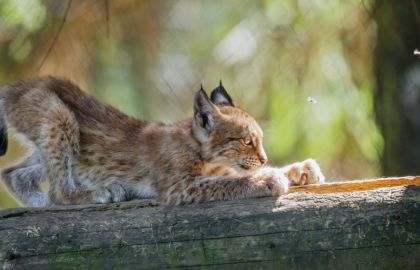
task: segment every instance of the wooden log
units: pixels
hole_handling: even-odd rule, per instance
[[[178,207],[158,206],[156,202],[147,200],[104,205],[70,206],[46,209],[38,208],[19,208],[0,211],[0,265],[5,269],[151,269],[173,268],[262,269],[420,269],[420,194],[419,177],[371,180],[367,182],[349,182],[292,188],[292,192],[278,198],[261,198],[207,203]],[[381,186],[380,181],[389,187]]]

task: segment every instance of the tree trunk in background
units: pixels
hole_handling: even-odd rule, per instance
[[[420,2],[414,1],[375,1],[373,16],[377,24],[377,41],[374,59],[375,74],[376,78],[375,101],[376,117],[384,139],[384,148],[382,160],[383,174],[390,175],[420,174],[420,57],[414,54],[415,47],[420,49]]]

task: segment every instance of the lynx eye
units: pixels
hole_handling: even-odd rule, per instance
[[[252,145],[252,140],[250,136],[247,136],[241,139],[242,143],[249,146]]]

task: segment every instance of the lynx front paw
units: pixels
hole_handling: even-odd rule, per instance
[[[311,159],[307,159],[307,160],[290,165],[286,173],[285,173],[290,182],[291,185],[300,185],[320,183],[324,183],[325,179],[324,175],[323,175],[319,166],[315,160]]]
[[[289,181],[284,174],[284,172],[280,169],[268,167],[260,168],[256,175],[259,178],[265,179],[266,184],[269,190],[270,190],[274,193],[271,195],[275,195],[278,196],[287,192],[289,187]]]

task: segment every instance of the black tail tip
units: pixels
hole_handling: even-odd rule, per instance
[[[6,129],[0,129],[0,156],[4,155],[7,152],[8,144],[7,132]]]

